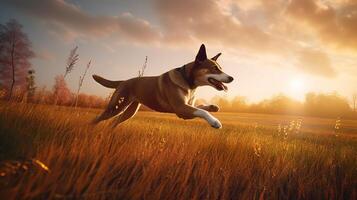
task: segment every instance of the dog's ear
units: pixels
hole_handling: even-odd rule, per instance
[[[204,44],[201,45],[195,60],[196,63],[200,63],[206,60],[207,58],[206,49]]]
[[[211,58],[212,60],[216,61],[221,54],[222,53],[218,53],[217,55]]]

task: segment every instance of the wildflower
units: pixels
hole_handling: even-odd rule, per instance
[[[295,120],[294,120],[290,121],[290,122],[288,131],[291,132],[295,127]]]
[[[288,135],[288,126],[286,125],[285,127],[284,125],[283,132],[284,139],[287,139]]]
[[[295,128],[295,132],[297,135],[300,131],[302,123],[302,119],[301,118],[297,120]]]
[[[339,135],[341,126],[341,119],[338,117],[335,122],[334,130],[336,138],[338,135]]]

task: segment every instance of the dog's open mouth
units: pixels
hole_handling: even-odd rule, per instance
[[[220,91],[222,90],[227,91],[227,89],[228,89],[226,85],[225,85],[220,81],[217,80],[213,78],[208,78],[208,82],[212,84],[216,89]]]

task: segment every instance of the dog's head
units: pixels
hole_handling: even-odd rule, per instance
[[[193,64],[192,73],[194,78],[194,82],[196,86],[201,86],[208,85],[220,91],[223,90],[227,91],[227,86],[223,84],[225,83],[229,83],[233,81],[233,77],[223,72],[221,67],[217,62],[218,57],[222,54],[220,53],[219,53],[215,56],[211,58],[212,59],[207,58],[206,49],[204,45],[205,44],[202,44],[197,55],[195,60]]]

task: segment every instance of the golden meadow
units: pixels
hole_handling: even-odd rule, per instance
[[[114,129],[110,125],[110,121],[94,126],[88,124],[101,110],[30,104],[0,102],[0,154],[2,162],[0,168],[0,195],[9,199],[19,198],[56,199],[212,199],[355,199],[357,194],[356,152],[357,148],[356,135],[357,121],[336,119],[328,119],[294,116],[234,113],[217,113],[216,116],[223,122],[223,129],[215,130],[201,120],[184,121],[173,115],[142,111],[134,118]]]

